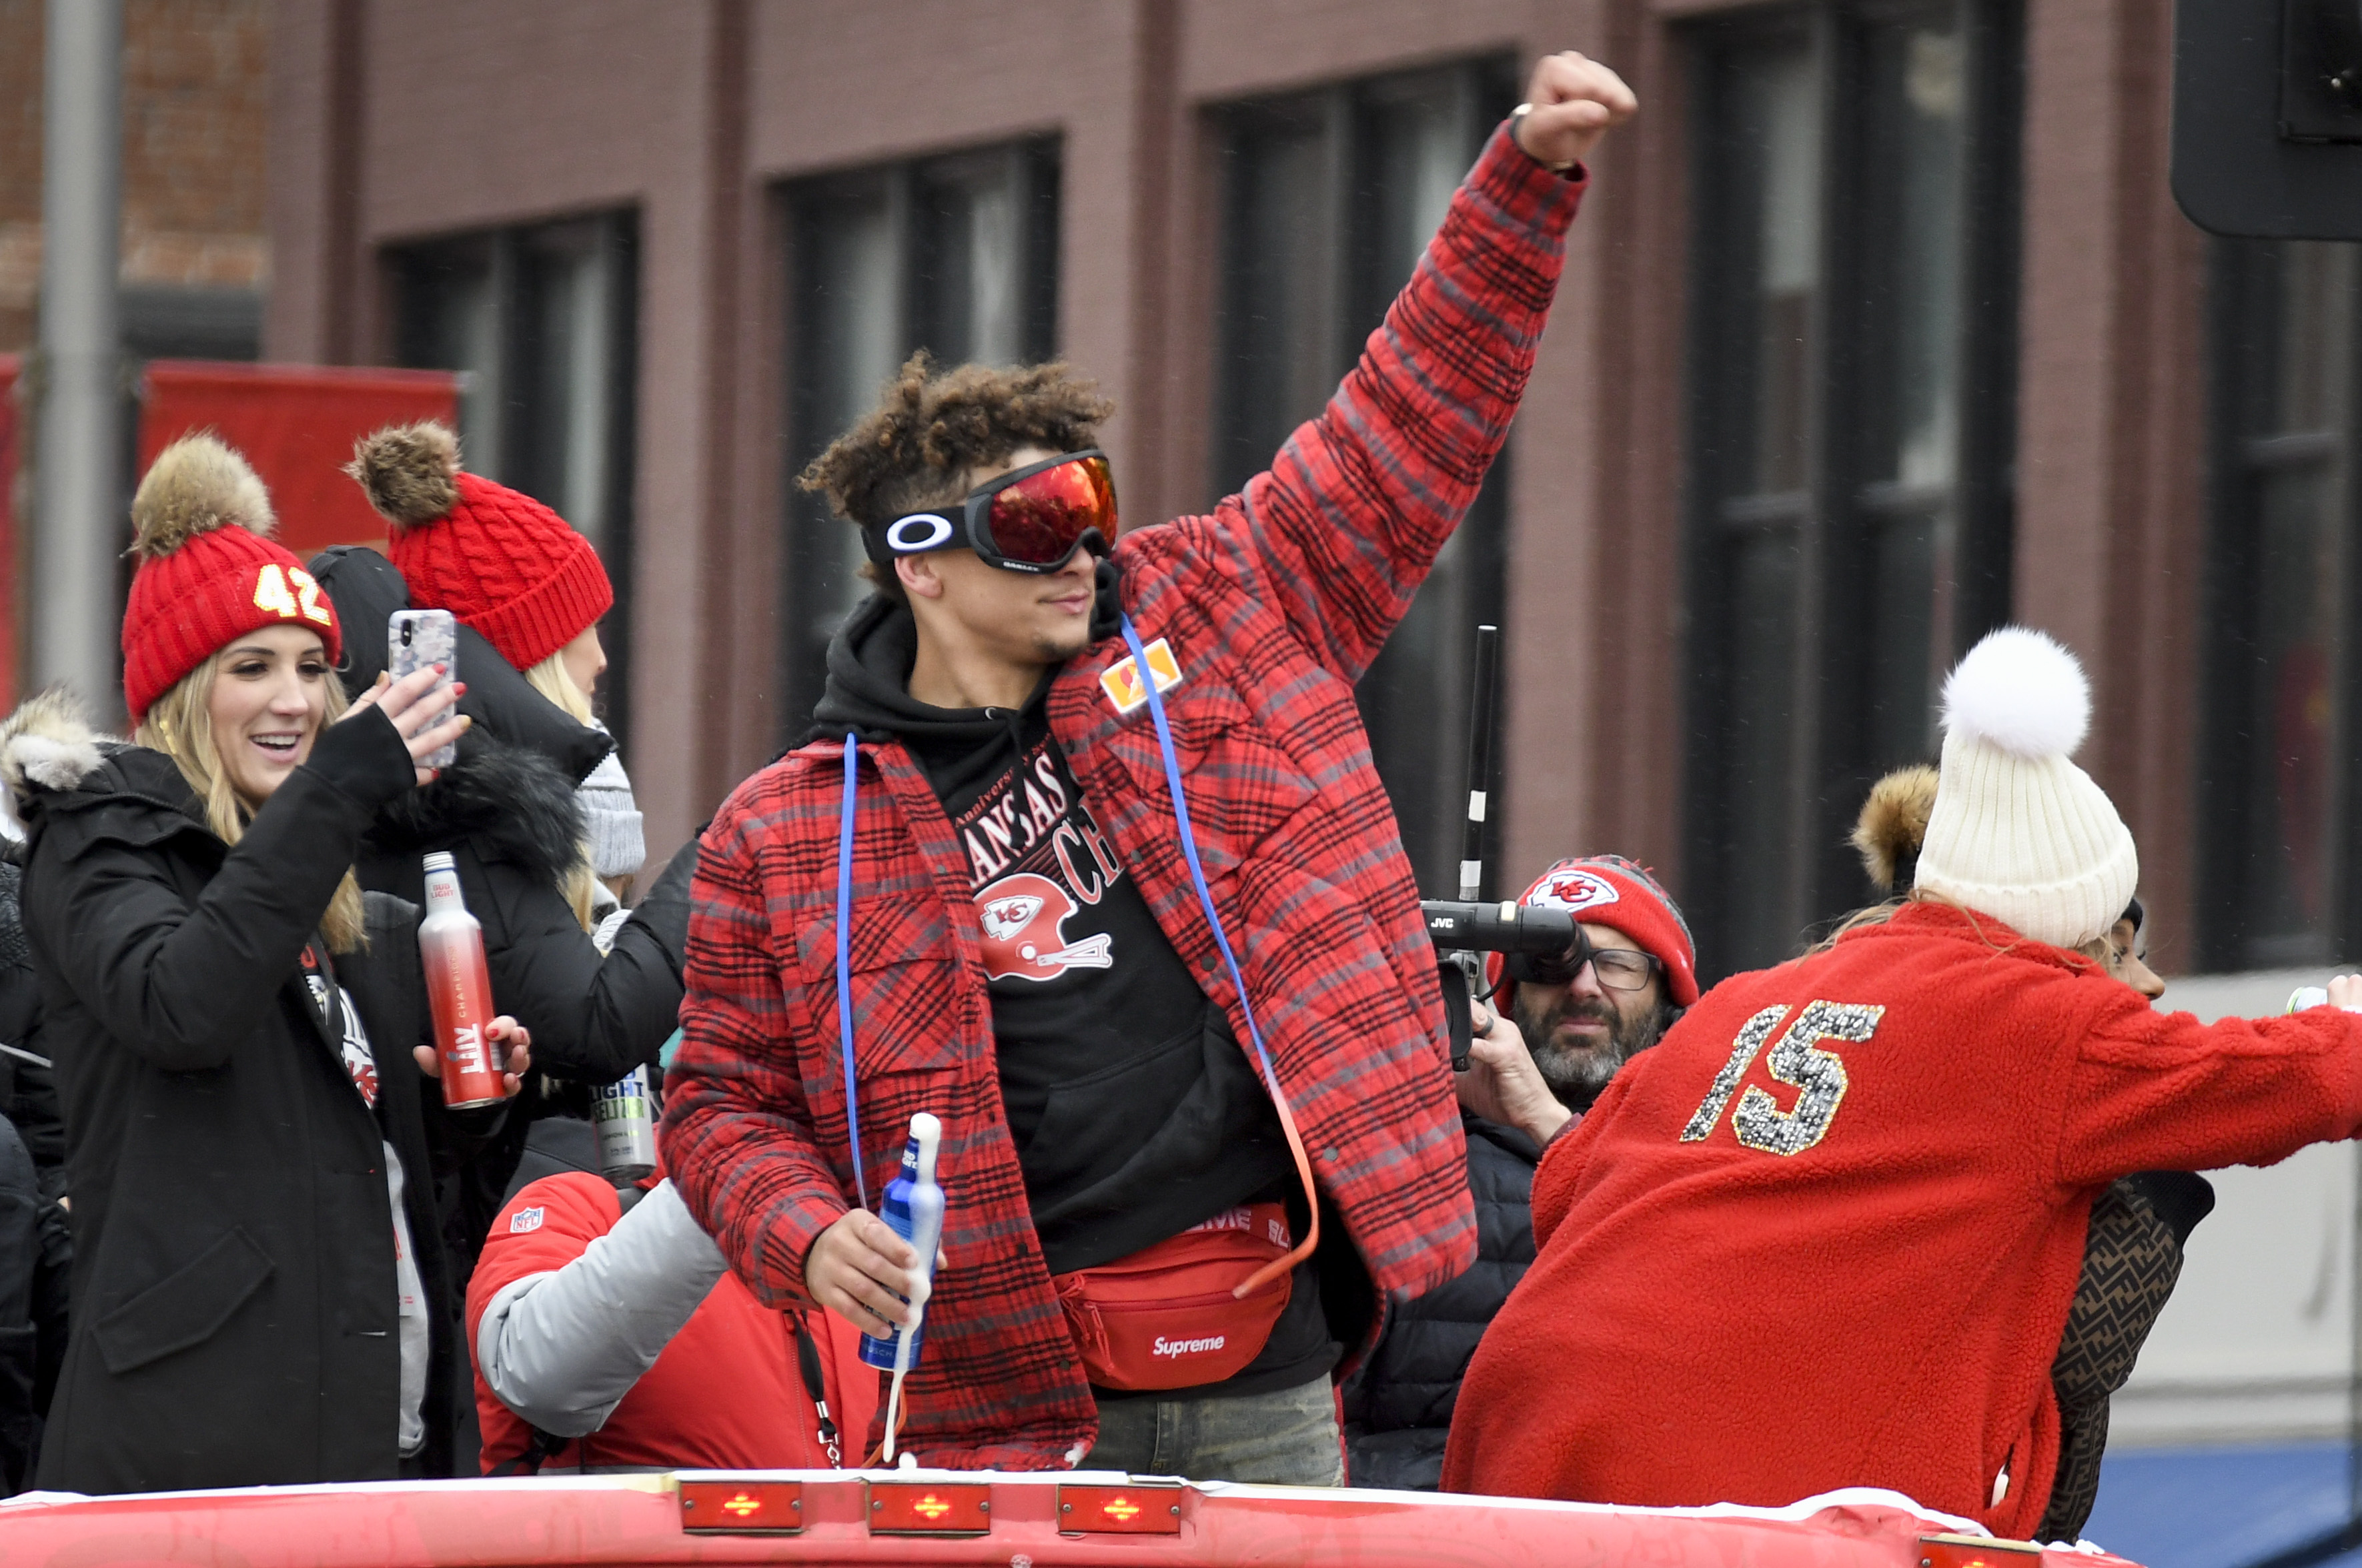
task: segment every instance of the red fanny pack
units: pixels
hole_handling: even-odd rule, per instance
[[[1264,1347],[1291,1294],[1291,1272],[1272,1266],[1286,1260],[1291,1249],[1283,1204],[1265,1203],[1232,1209],[1175,1236],[1107,1264],[1055,1275],[1053,1282],[1088,1379],[1095,1386],[1121,1390],[1160,1390],[1220,1382],[1241,1372]],[[1272,1274],[1240,1295],[1238,1287],[1266,1271]]]

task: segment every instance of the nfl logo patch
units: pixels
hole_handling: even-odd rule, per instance
[[[544,1222],[545,1211],[544,1207],[532,1207],[518,1210],[512,1218],[509,1228],[510,1233],[526,1233],[539,1229]]]

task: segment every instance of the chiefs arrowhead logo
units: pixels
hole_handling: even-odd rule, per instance
[[[1551,876],[1524,900],[1529,907],[1551,908],[1574,913],[1620,901],[1620,896],[1613,884],[1601,876],[1586,870],[1572,869]]]

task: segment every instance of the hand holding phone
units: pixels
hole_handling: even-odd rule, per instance
[[[394,681],[421,668],[439,664],[442,672],[421,706],[433,702],[438,719],[454,706],[454,701],[436,701],[437,697],[453,684],[456,663],[456,621],[447,610],[396,611],[389,618],[389,669]],[[420,766],[435,769],[448,767],[457,757],[455,743],[442,746],[418,761]]]

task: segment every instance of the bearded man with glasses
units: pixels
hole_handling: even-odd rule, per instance
[[[1519,902],[1571,914],[1577,922],[1576,943],[1563,954],[1490,955],[1491,999],[1473,1007],[1470,1067],[1457,1081],[1468,1152],[1468,1180],[1478,1224],[1478,1260],[1465,1274],[1392,1314],[1378,1346],[1343,1388],[1350,1476],[1354,1486],[1437,1490],[1460,1384],[1483,1332],[1534,1260],[1530,1189],[1544,1147],[1590,1107],[1627,1060],[1653,1045],[1698,996],[1694,943],[1678,905],[1645,868],[1618,856],[1561,859],[1533,882]]]
[[[1636,105],[1614,72],[1573,53],[1548,57],[1464,182],[1406,288],[1322,414],[1295,432],[1266,471],[1205,515],[1123,528],[1097,428],[1114,410],[1065,365],[935,371],[919,356],[804,476],[860,533],[874,592],[829,647],[827,688],[807,742],[739,788],[703,835],[663,1153],[685,1201],[759,1298],[775,1308],[820,1306],[881,1338],[911,1322],[921,1260],[873,1210],[915,1112],[939,1117],[945,1220],[899,1442],[927,1466],[1113,1469],[1289,1484],[1335,1484],[1342,1471],[1331,1371],[1374,1338],[1385,1301],[1425,1293],[1465,1268],[1475,1248],[1431,946],[1352,692],[1477,491],[1520,400],[1560,272],[1590,146]]]

